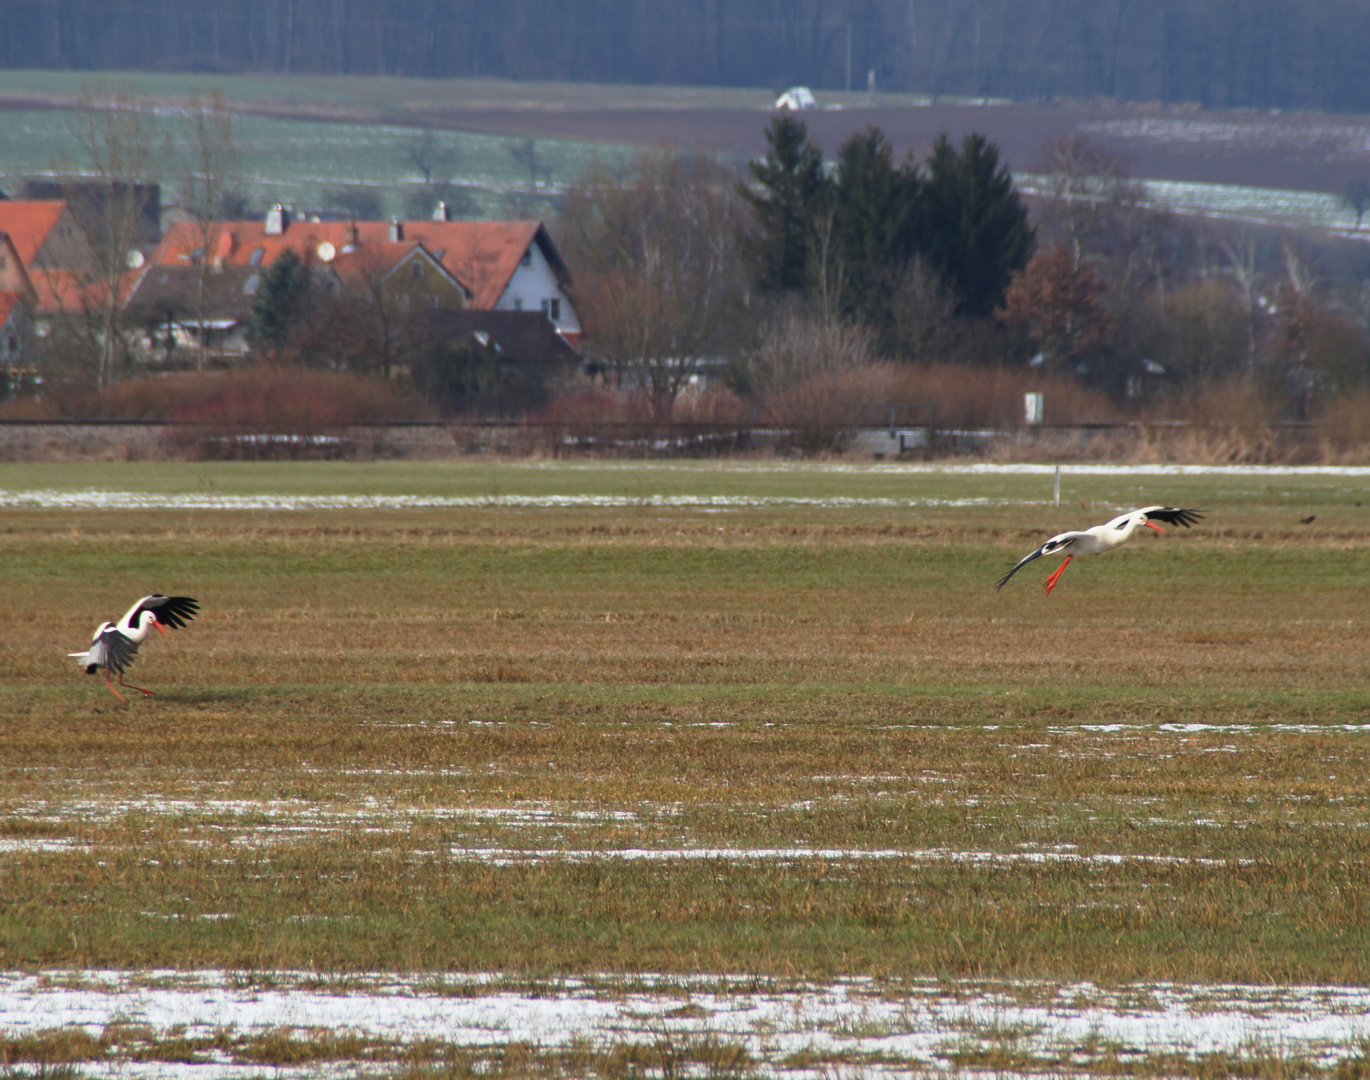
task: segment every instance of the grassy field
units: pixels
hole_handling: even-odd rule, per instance
[[[33,465],[0,467],[0,498],[28,490],[51,507],[7,505],[0,527],[9,638],[0,677],[0,968],[499,973],[507,980],[734,974],[766,979],[1039,980],[1049,984],[1363,984],[1370,947],[1370,754],[1367,478],[1352,474],[1067,472],[1058,510],[1046,474],[740,465]],[[125,707],[63,655],[150,591],[195,595],[205,610],[189,628],[149,643],[129,679],[157,693]],[[996,594],[995,578],[1046,535],[1158,499],[1209,511],[1195,530],[1140,537],[1110,557],[1073,563],[1049,598],[1042,559]],[[350,495],[468,498],[453,506],[212,510],[217,498]],[[145,509],[68,509],[60,498],[92,489],[143,493]],[[727,508],[659,501],[728,496]],[[967,1052],[962,1065],[1011,1068]]]
[[[404,215],[404,195],[423,180],[406,157],[406,148],[421,134],[418,127],[392,123],[343,122],[324,118],[289,119],[245,115],[233,118],[234,137],[241,157],[242,191],[258,209],[280,202],[300,208],[329,208],[329,192],[358,186],[375,192],[386,213]],[[509,201],[514,195],[548,214],[547,194],[575,181],[596,161],[610,166],[626,157],[626,149],[571,140],[538,138],[537,151],[545,173],[537,195],[530,195],[528,170],[517,163],[511,152],[523,144],[523,138],[468,132],[439,132],[434,139],[452,154],[451,181],[470,197],[471,204],[460,209],[470,217],[506,217],[517,211]],[[18,109],[0,112],[0,188],[15,188],[24,177],[86,168],[80,141],[66,112]],[[176,175],[189,167],[182,157],[183,137],[178,137],[180,117],[163,113],[157,121],[170,145],[162,159],[165,184],[174,189]],[[164,198],[176,198],[172,189]]]

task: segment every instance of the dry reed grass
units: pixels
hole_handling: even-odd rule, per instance
[[[291,366],[280,367],[262,363],[224,373],[178,375],[129,379],[100,390],[58,387],[40,399],[24,399],[0,405],[0,416],[17,419],[98,418],[120,420],[166,419],[178,422],[255,428],[264,431],[309,434],[341,425],[420,418],[429,414],[418,400],[401,394],[393,384],[348,374]]]

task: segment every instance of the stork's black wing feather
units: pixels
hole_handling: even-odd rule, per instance
[[[1204,515],[1201,509],[1194,508],[1156,507],[1145,511],[1148,518],[1163,521],[1174,526],[1190,527],[1198,521],[1202,519]]]
[[[1022,559],[1014,566],[1000,579],[996,585],[996,591],[1000,591],[1016,572],[1028,563],[1042,556],[1045,552],[1045,546],[1039,548]]]
[[[1000,579],[996,586],[996,591],[1000,590],[1016,572],[1028,563],[1042,556],[1062,550],[1071,546],[1080,534],[1066,533],[1052,538],[1036,550],[1023,558]]]
[[[92,674],[96,668],[103,667],[112,672],[122,675],[133,662],[138,649],[138,644],[130,640],[112,624],[95,636],[87,657],[87,671]]]
[[[149,610],[154,612],[158,621],[164,625],[174,628],[185,627],[198,611],[199,605],[195,599],[181,596],[165,596],[157,594],[144,599],[130,621],[136,625],[138,616],[144,611]]]

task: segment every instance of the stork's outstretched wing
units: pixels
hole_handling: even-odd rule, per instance
[[[1148,519],[1159,520],[1175,526],[1190,527],[1204,517],[1203,510],[1196,508],[1181,508],[1158,506],[1141,508],[1140,512],[1146,515]]]
[[[98,668],[103,667],[110,671],[122,675],[132,663],[138,650],[138,644],[128,639],[114,625],[108,625],[96,635],[86,656],[86,670],[88,674],[94,674]]]
[[[1081,534],[1075,533],[1066,533],[1052,538],[1040,547],[1023,558],[1002,577],[996,585],[996,591],[1000,591],[1016,572],[1028,563],[1044,555],[1051,554],[1069,548]]]
[[[199,605],[195,599],[181,596],[165,596],[158,593],[143,599],[134,607],[127,617],[130,624],[136,626],[139,617],[143,611],[153,611],[159,623],[174,628],[183,628],[198,611]]]

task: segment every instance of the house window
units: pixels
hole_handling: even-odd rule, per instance
[[[399,307],[401,311],[408,311],[410,307],[410,297],[406,294],[401,294],[399,297]]]
[[[560,305],[558,297],[542,300],[542,310],[545,315],[554,322],[560,320]]]
[[[430,307],[436,309],[439,304],[439,300],[436,294],[428,294],[428,303]]]
[[[265,247],[258,247],[253,250],[249,260],[249,265],[255,267],[261,265],[265,252]]]
[[[520,265],[524,267],[532,267],[532,256],[531,247],[526,250],[522,257]]]
[[[243,291],[244,295],[254,295],[258,288],[260,281],[260,275],[252,274],[246,281],[243,287]]]
[[[513,310],[518,311],[523,311],[523,299],[519,297],[515,297],[513,301]]]
[[[410,265],[412,265],[412,276],[416,279],[421,279],[423,276],[423,268],[420,262],[416,261]]]

